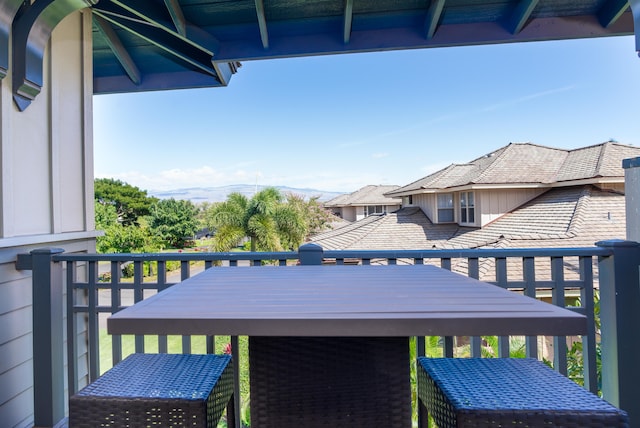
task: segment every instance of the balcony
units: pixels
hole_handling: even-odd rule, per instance
[[[557,371],[572,378],[589,390],[628,412],[632,427],[640,427],[639,393],[640,373],[636,362],[640,347],[640,280],[639,276],[640,248],[637,243],[626,241],[605,241],[588,248],[570,248],[395,251],[324,251],[316,245],[301,246],[298,252],[252,253],[89,254],[66,254],[54,249],[39,250],[19,257],[18,268],[33,270],[34,291],[34,363],[36,426],[64,425],[68,397],[132,352],[149,352],[214,353],[230,340],[234,349],[240,348],[238,338],[200,337],[183,336],[178,341],[179,350],[170,348],[177,340],[163,336],[107,336],[104,329],[107,317],[205,269],[214,269],[223,265],[244,269],[276,264],[284,269],[296,264],[432,264],[488,282],[518,293],[544,300],[587,316],[589,333],[580,337],[471,337],[415,338],[417,355],[438,354],[445,357],[482,356],[508,357],[518,351],[527,356],[547,361]],[[121,273],[124,266],[133,273],[126,279]],[[248,364],[238,351],[239,366]],[[236,409],[242,409],[243,403],[237,403]]]

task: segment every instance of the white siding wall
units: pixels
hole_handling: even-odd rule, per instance
[[[546,189],[494,189],[496,190],[475,191],[476,226],[483,226],[516,208],[526,202],[543,193]],[[476,223],[480,218],[481,224]]]
[[[354,207],[355,211],[355,220],[360,220],[364,218],[365,218],[365,207],[361,206],[356,206],[358,207]]]
[[[16,255],[40,247],[60,247],[68,251],[94,251],[92,136],[91,16],[87,13],[74,13],[63,21],[54,31],[43,64],[44,85],[40,94],[24,112],[19,112],[12,100],[10,66],[9,75],[1,81],[0,106],[0,426],[24,427],[33,425],[31,272],[15,270]]]
[[[413,195],[413,206],[417,206],[421,208],[427,217],[433,222],[435,222],[435,216],[437,208],[436,203],[436,195],[432,194],[419,194],[417,195]]]

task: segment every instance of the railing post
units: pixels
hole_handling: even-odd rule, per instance
[[[64,328],[63,319],[63,277],[61,264],[52,261],[52,256],[64,252],[59,248],[34,249],[31,253],[32,259],[33,325],[33,359],[34,391],[34,426],[39,427],[53,427],[63,421],[65,416],[64,371],[64,365],[63,354],[64,350],[63,335]]]
[[[637,359],[640,354],[640,244],[632,241],[614,240],[599,242],[595,245],[613,250],[613,256],[599,256],[599,272],[602,360],[602,383],[603,396],[606,400],[628,412],[631,423],[630,427],[640,428],[640,388],[640,366]]]
[[[300,246],[298,251],[300,263],[302,265],[321,265],[323,257],[323,249],[320,245],[312,243],[308,243]]]

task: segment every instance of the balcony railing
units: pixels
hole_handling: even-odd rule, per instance
[[[267,264],[286,266],[301,264],[405,264],[431,263],[535,298],[539,298],[586,315],[588,322],[588,334],[578,338],[555,337],[551,338],[524,337],[526,356],[550,361],[558,372],[568,375],[568,347],[578,340],[584,387],[593,392],[601,392],[604,398],[628,412],[633,426],[640,426],[639,394],[640,370],[636,362],[640,351],[640,248],[636,242],[606,241],[588,248],[426,250],[422,251],[324,251],[316,245],[304,245],[296,252],[260,253],[211,253],[203,252],[148,254],[65,254],[58,250],[39,250],[19,257],[19,268],[33,270],[34,296],[34,370],[36,405],[36,425],[47,426],[46,420],[56,421],[64,417],[65,394],[57,394],[66,383],[68,396],[98,377],[105,368],[101,366],[101,352],[104,360],[105,350],[100,348],[100,334],[109,315],[189,277],[197,271],[223,265],[254,268]],[[481,356],[485,337],[457,338],[446,337],[439,340],[442,356],[454,357],[460,343],[465,343],[470,356]],[[145,336],[134,336],[134,352],[168,352],[168,337],[154,336],[154,349],[145,349]],[[123,358],[123,337],[113,335],[108,353],[113,365]],[[510,337],[498,337],[496,357],[510,356]],[[184,335],[181,340],[181,353],[193,353],[193,338]],[[205,337],[206,352],[214,352],[216,337]],[[66,298],[66,345],[63,339],[63,294]],[[418,338],[418,355],[425,353],[425,338]],[[602,353],[601,385],[598,370],[598,346]],[[125,265],[134,274],[124,279],[121,271]],[[169,265],[176,265],[177,269],[170,271]],[[65,344],[67,359],[63,359]]]

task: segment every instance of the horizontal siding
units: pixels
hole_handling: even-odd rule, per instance
[[[31,387],[17,394],[10,401],[3,403],[0,407],[0,421],[2,421],[2,426],[7,428],[11,427],[16,428],[29,427],[33,426],[33,389]]]

